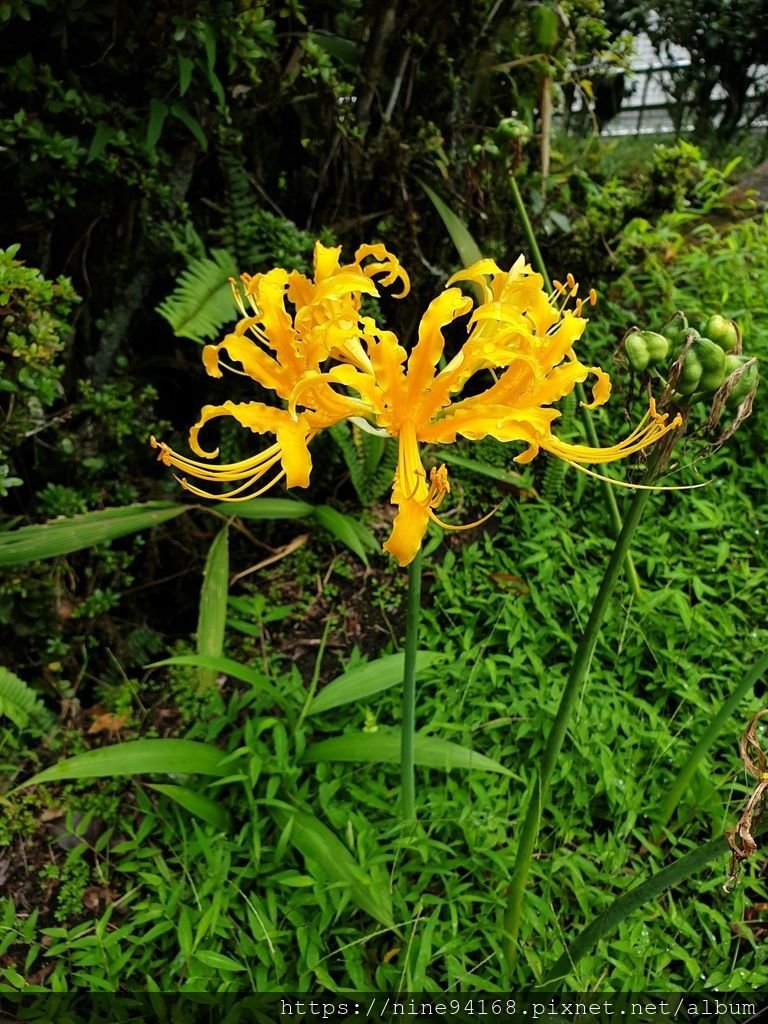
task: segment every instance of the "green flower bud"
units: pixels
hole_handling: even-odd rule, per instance
[[[694,329],[686,327],[679,331],[676,336],[676,343],[678,347],[678,355],[681,348],[688,342],[689,338],[693,337],[695,341],[701,336],[699,332]]]
[[[737,325],[734,320],[729,320],[719,314],[713,314],[706,322],[701,332],[720,346],[726,352],[731,352],[739,343],[740,333]]]
[[[648,367],[650,360],[650,355],[648,346],[644,338],[643,332],[635,331],[626,336],[624,340],[625,351],[630,365],[635,372],[641,373]]]
[[[739,378],[726,400],[726,408],[733,411],[738,408],[756,384],[759,377],[758,365],[755,363]],[[744,355],[727,355],[725,362],[725,374],[727,378],[747,362],[751,357]]]
[[[697,331],[685,328],[677,333],[674,344],[675,348],[673,362],[680,358],[685,347],[692,337],[694,343],[687,351],[676,386],[678,392],[684,396],[692,395],[698,388],[703,371],[702,365],[695,348],[695,343],[700,337]]]
[[[669,341],[664,335],[650,331],[644,331],[640,333],[646,345],[648,352],[650,365],[655,365],[665,361],[669,352]]]
[[[724,350],[708,338],[702,337],[696,340],[693,347],[702,366],[702,374],[700,378],[698,390],[705,392],[712,392],[718,389],[725,379],[725,364],[726,356]]]
[[[688,396],[693,394],[698,389],[703,370],[697,355],[692,347],[686,355],[677,384],[677,389],[681,395]]]

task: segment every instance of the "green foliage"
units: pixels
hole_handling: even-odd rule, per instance
[[[0,385],[0,463],[10,459],[24,438],[44,427],[52,409],[63,393],[61,381],[65,365],[62,355],[71,339],[72,331],[71,320],[75,305],[79,300],[68,277],[46,280],[39,270],[27,266],[16,257],[20,247],[16,245],[0,251],[0,307],[4,313],[0,325],[0,350],[4,357],[4,369]],[[4,488],[19,485],[22,481],[4,474]]]
[[[177,286],[164,302],[157,307],[157,312],[167,320],[177,337],[186,337],[201,344],[215,337],[222,325],[235,319],[236,311],[231,282],[237,275],[238,269],[235,259],[225,250],[213,250],[210,257],[193,260],[181,274]]]
[[[30,526],[0,534],[0,567],[15,566],[80,550],[87,547],[149,528],[183,513],[186,506],[167,503],[147,503],[149,504],[103,510],[35,526]]]
[[[644,150],[645,163],[623,168],[621,174],[610,173],[610,150],[594,149],[592,162],[585,168],[579,165],[563,168],[556,206],[545,205],[532,194],[531,208],[538,211],[537,218],[545,238],[545,246],[562,246],[566,235],[568,247],[568,268],[580,279],[593,284],[606,280],[608,270],[621,272],[623,252],[615,250],[628,226],[639,217],[651,221],[678,211],[680,224],[704,215],[730,211],[735,203],[747,209],[750,202],[733,199],[731,179],[740,161],[737,157],[721,168],[709,163],[698,146],[680,139],[672,144],[658,144]],[[562,264],[562,256],[555,252],[553,266]]]
[[[390,437],[379,437],[368,432],[355,425],[342,422],[331,427],[330,432],[341,452],[353,486],[361,505],[365,507],[369,506],[392,486],[397,459],[397,448]]]
[[[765,11],[761,0],[740,0],[724,5],[715,0],[675,0],[664,5],[657,18],[649,19],[647,32],[663,55],[671,45],[684,46],[692,59],[687,67],[674,67],[672,74],[672,94],[676,102],[678,123],[687,115],[693,114],[700,129],[710,130],[715,124],[720,135],[726,137],[733,132],[746,113],[750,122],[765,112],[768,100],[761,69],[768,59],[768,47],[762,22]],[[724,108],[715,100],[716,85],[726,93],[727,101]],[[749,92],[757,98],[750,104],[747,99]]]
[[[765,216],[737,221],[724,234],[714,222],[693,223],[684,215],[668,214],[652,222],[639,217],[630,222],[620,236],[616,250],[616,264],[624,270],[613,286],[608,311],[612,320],[618,315],[617,304],[621,304],[626,314],[640,321],[653,294],[658,327],[678,309],[686,309],[694,321],[703,323],[711,313],[716,311],[739,321],[743,329],[746,347],[760,355],[765,355],[764,337],[768,322],[766,263],[768,252]]]
[[[0,716],[4,716],[10,719],[21,729],[25,728],[31,718],[44,719],[50,717],[33,689],[16,675],[5,667],[0,666]]]
[[[556,770],[533,872],[516,976],[504,973],[502,917],[530,775],[556,712],[574,638],[590,610],[608,550],[606,523],[590,481],[546,469],[543,502],[528,491],[542,463],[518,475],[507,448],[481,441],[430,454],[451,463],[455,499],[484,515],[504,495],[525,490],[528,501],[506,503],[481,533],[431,536],[419,682],[419,828],[407,836],[391,825],[399,744],[398,671],[404,581],[377,554],[387,524],[327,505],[345,465],[361,503],[371,504],[392,485],[395,446],[352,428],[313,456],[324,468],[308,503],[277,495],[213,511],[229,519],[232,569],[260,567],[225,593],[223,558],[198,618],[199,577],[213,533],[196,508],[126,542],[121,505],[160,510],[179,495],[152,465],[146,437],[160,433],[156,395],[183,432],[210,396],[196,350],[170,335],[210,341],[238,315],[226,279],[279,266],[310,270],[312,242],[386,241],[412,272],[412,298],[383,312],[408,347],[418,315],[457,262],[443,225],[448,207],[504,266],[524,247],[507,180],[513,172],[534,198],[548,133],[539,98],[551,78],[556,110],[573,87],[589,100],[589,80],[620,67],[627,48],[600,2],[398,6],[355,0],[339,5],[234,3],[169,6],[38,2],[0,5],[3,35],[0,141],[4,154],[4,233],[40,271],[28,271],[8,249],[2,267],[17,288],[5,376],[0,476],[11,496],[0,542],[11,560],[0,584],[3,662],[63,701],[59,726],[23,711],[31,684],[5,706],[29,718],[21,740],[13,717],[0,736],[10,786],[36,775],[49,783],[4,799],[0,839],[15,848],[0,860],[7,893],[0,921],[0,983],[14,988],[233,991],[531,988],[560,964],[570,989],[763,990],[768,978],[753,911],[768,899],[758,865],[730,898],[720,893],[725,861],[624,913],[650,879],[686,854],[696,863],[746,794],[735,745],[757,697],[745,669],[762,652],[767,570],[759,539],[765,529],[762,405],[722,452],[709,456],[691,440],[669,482],[714,481],[701,492],[653,495],[636,543],[644,594],[622,591],[610,612]],[[686,142],[660,148],[628,172],[631,144],[606,147],[554,137],[548,197],[533,209],[552,268],[602,289],[584,344],[601,364],[631,322],[657,330],[676,308],[738,317],[749,349],[765,357],[767,233],[762,219],[733,221],[722,200],[729,179]],[[619,371],[612,408],[595,417],[604,439],[626,435]],[[332,553],[314,538],[281,562],[274,560],[308,522],[337,542]],[[733,9],[720,17],[735,41],[721,63],[750,62]],[[117,737],[87,731],[103,709],[126,719]],[[211,643],[183,642],[198,624]],[[106,781],[104,770],[130,772],[130,780]],[[153,658],[159,667],[146,678],[137,668]],[[221,448],[243,457],[225,430]],[[255,398],[248,380],[232,399]],[[444,204],[429,204],[419,180]]]
[[[222,777],[227,774],[222,752],[214,746],[186,740],[170,739],[166,740],[138,740],[89,750],[53,765],[24,782],[19,788],[55,781],[74,779],[110,778],[157,772],[190,773]]]
[[[108,884],[124,908],[118,917],[103,908],[83,923],[104,928],[97,961],[89,945],[81,943],[77,913],[30,933],[12,916],[17,943],[6,965],[20,971],[54,948],[58,981],[74,987],[134,982],[140,988],[150,972],[161,987],[300,989],[319,977],[330,987],[394,986],[407,966],[413,989],[502,985],[500,916],[525,784],[496,773],[419,769],[424,829],[406,843],[390,826],[395,772],[379,762],[296,764],[310,748],[291,722],[307,693],[291,664],[265,677],[255,634],[250,660],[216,665],[222,681],[190,724],[188,738],[239,755],[226,766],[233,781],[202,790],[189,778],[181,786],[214,801],[232,822],[229,832],[194,818],[163,791],[138,785],[125,791],[119,841],[110,843]],[[541,978],[603,909],[686,853],[695,856],[722,826],[736,774],[735,740],[755,697],[746,696],[691,778],[676,815],[674,836],[661,840],[660,809],[687,753],[743,676],[743,664],[761,646],[751,627],[765,615],[765,565],[753,542],[754,529],[766,528],[764,509],[750,507],[741,492],[766,477],[759,463],[720,477],[722,454],[709,469],[721,479],[717,495],[655,496],[655,513],[640,526],[636,554],[648,590],[638,605],[625,591],[612,609],[559,768],[530,890],[535,906],[522,935],[523,964],[518,978]],[[498,513],[495,535],[446,546],[435,561],[422,636],[440,638],[440,660],[420,665],[420,729],[435,740],[444,737],[525,775],[525,751],[536,758],[558,701],[575,623],[588,614],[607,548],[599,503],[584,501],[567,511],[534,501]],[[629,991],[655,971],[664,983],[701,991],[715,983],[725,992],[765,986],[765,964],[757,946],[740,939],[752,901],[765,899],[764,882],[753,871],[726,904],[718,892],[727,864],[724,852],[710,870],[674,884],[663,907],[652,900],[631,916],[612,915],[613,929],[585,948],[566,984],[578,991],[598,982]],[[398,687],[378,688],[377,679],[395,679],[395,658],[379,667],[351,662],[346,681],[329,686],[351,698],[311,717],[313,743],[323,743],[342,732],[363,749],[397,722]],[[388,878],[396,862],[395,883],[387,883],[395,922],[409,921],[402,939],[382,931],[361,901]],[[296,808],[311,816],[317,850],[284,828]],[[726,580],[715,618],[705,604]],[[136,770],[158,768],[144,749],[136,759]],[[247,969],[222,968],[218,956]],[[361,955],[363,936],[376,956]],[[191,768],[172,755],[168,766]]]
[[[226,622],[229,568],[229,531],[226,525],[215,537],[210,547],[203,572],[203,581],[200,598],[197,628],[197,649],[199,654],[206,656],[219,657],[223,651]],[[201,686],[213,685],[215,681],[215,672],[208,670],[201,672]]]

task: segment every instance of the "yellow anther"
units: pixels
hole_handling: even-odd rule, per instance
[[[451,489],[446,467],[444,464],[439,467],[432,467],[430,474],[430,487],[427,500],[430,508],[435,509],[439,507],[446,494],[450,494]]]

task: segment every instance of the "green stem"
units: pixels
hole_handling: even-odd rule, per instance
[[[415,721],[416,661],[421,600],[422,552],[421,547],[408,568],[408,584],[402,704],[401,739],[401,818],[405,821],[412,821],[416,819],[414,753]]]
[[[331,617],[329,616],[327,620],[321,637],[315,662],[312,676],[305,701],[298,719],[297,728],[301,727],[315,696],[319,681],[322,663],[326,648],[331,626]]]
[[[541,274],[548,291],[552,292],[552,285],[521,194],[514,176],[510,176],[510,183],[515,204],[531,254],[533,263]],[[622,527],[622,520],[614,490],[609,483],[601,482],[604,495],[612,525],[614,536],[618,537]],[[582,385],[577,383],[574,389],[582,411],[582,416],[590,445],[599,448],[599,442],[594,424],[589,411],[585,408],[586,396]],[[625,568],[634,596],[639,599],[641,593],[641,584],[631,554],[627,550]]]
[[[587,624],[576,651],[556,716],[546,743],[534,781],[520,838],[504,921],[506,958],[511,973],[517,961],[517,946],[525,891],[533,853],[537,839],[542,811],[546,801],[552,776],[562,748],[569,720],[586,678],[604,617],[622,569],[634,531],[639,522],[650,492],[646,490],[637,490],[634,494],[625,520],[606,569]]]

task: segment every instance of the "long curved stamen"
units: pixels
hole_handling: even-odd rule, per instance
[[[251,493],[239,496],[233,496],[255,481],[250,480],[242,487],[230,492],[217,495],[203,490],[192,485],[184,478],[175,477],[179,482],[182,488],[197,496],[221,501],[236,502],[244,502],[260,496],[275,486],[285,475],[285,471],[281,470],[269,482],[259,489]]]
[[[606,463],[619,460],[645,449],[682,424],[682,418],[679,413],[671,422],[667,422],[668,414],[660,414],[656,411],[655,402],[651,398],[649,411],[635,430],[626,438],[617,445],[604,448],[592,448],[588,446],[563,442],[553,436],[541,442],[541,447],[567,462],[572,461],[582,463]]]
[[[217,474],[205,473],[198,470],[191,474],[199,479],[221,484],[244,480],[244,484],[229,493],[236,494],[255,483],[279,463],[281,456],[277,455],[268,461],[256,471],[243,472],[233,471],[231,466],[220,467],[225,471]],[[177,466],[174,468],[183,469],[187,467]]]
[[[451,492],[450,484],[446,468],[444,464],[437,468],[433,468],[430,473],[430,487],[425,503],[429,505],[429,518],[443,529],[454,532],[471,529],[484,523],[496,513],[501,505],[498,505],[484,516],[472,523],[456,525],[449,524],[435,514],[434,510],[438,508],[447,494]]]
[[[434,512],[430,512],[430,518],[443,529],[448,531],[457,532],[474,528],[489,520],[499,509],[502,505],[498,504],[488,513],[476,521],[466,524],[453,525],[446,522],[442,519],[434,514]]]
[[[233,490],[228,492],[224,495],[216,496],[225,500],[227,495],[231,495],[236,496],[260,480],[272,469],[280,462],[280,456],[276,456],[264,465],[258,472],[250,474],[244,477],[242,474],[229,476],[220,476],[215,478],[215,482],[220,483],[233,482],[237,480],[244,479],[244,483]],[[211,479],[200,477],[198,476],[199,479]],[[187,489],[193,489],[190,485]]]
[[[228,464],[209,464],[190,459],[180,455],[163,442],[158,442],[154,436],[149,439],[152,447],[159,450],[158,459],[165,465],[183,470],[201,479],[218,480],[229,480],[240,479],[264,466],[264,464],[280,456],[282,450],[279,444],[275,444],[254,456],[236,463]],[[210,458],[214,458],[219,454],[217,450]]]
[[[697,484],[685,485],[660,485],[652,484],[648,485],[631,483],[631,482],[618,480],[588,469],[584,466],[571,460],[565,460],[567,464],[583,474],[607,483],[613,486],[621,487],[634,490],[665,491],[675,491],[682,490],[697,489],[708,486],[712,481],[705,481]]]

